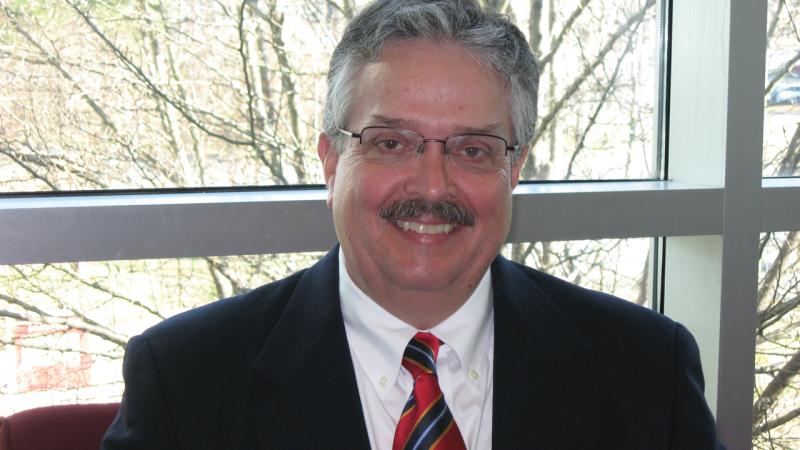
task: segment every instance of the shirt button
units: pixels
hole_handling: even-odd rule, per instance
[[[388,379],[384,376],[382,376],[379,380],[379,386],[382,388],[386,386],[388,382]]]
[[[479,375],[477,371],[473,369],[471,369],[469,373],[470,378],[474,380],[477,380],[479,377]]]

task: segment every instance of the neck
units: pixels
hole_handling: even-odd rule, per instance
[[[442,293],[434,293],[414,291],[405,291],[392,296],[385,293],[375,294],[364,290],[373,300],[392,315],[419,330],[429,330],[445,320],[458,310],[468,300],[474,289],[458,294],[448,291],[446,296]]]
[[[368,279],[346,265],[344,268],[352,282],[371,299],[385,310],[397,318],[419,330],[428,330],[447,319],[466,303],[481,282],[486,270],[450,283],[437,289],[404,288],[380,282],[374,277]]]

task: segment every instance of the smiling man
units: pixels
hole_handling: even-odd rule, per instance
[[[318,145],[339,245],[313,267],[234,299],[225,300],[176,316],[130,340],[124,365],[126,389],[119,415],[105,437],[104,449],[635,449],[719,449],[713,419],[703,397],[703,383],[696,344],[687,330],[664,316],[605,294],[586,290],[506,260],[497,254],[509,231],[514,189],[535,128],[538,68],[522,33],[505,18],[485,12],[471,0],[386,0],[370,4],[349,24],[332,57],[322,133]]]

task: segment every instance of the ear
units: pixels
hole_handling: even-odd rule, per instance
[[[511,184],[512,188],[516,187],[519,181],[520,172],[522,167],[526,161],[529,150],[528,146],[523,146],[521,150],[514,165],[512,166],[511,171]]]
[[[336,170],[339,158],[338,152],[334,149],[330,137],[324,133],[320,133],[318,140],[318,155],[323,165],[324,178],[328,192],[327,201],[328,208],[332,206]]]

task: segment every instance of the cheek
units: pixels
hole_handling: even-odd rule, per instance
[[[334,192],[334,204],[354,212],[358,210],[373,210],[381,205],[390,196],[392,189],[391,176],[365,163],[358,161],[354,161],[344,167],[337,174]]]
[[[350,201],[350,199],[357,190],[358,172],[358,164],[349,153],[341,157],[336,171],[334,187],[332,193],[334,200],[334,205],[342,205]]]
[[[485,216],[494,224],[500,224],[510,222],[511,206],[511,201],[506,192],[498,192],[497,195],[487,196],[483,204],[485,209],[483,211]]]
[[[468,200],[475,210],[486,218],[493,219],[496,214],[506,212],[510,207],[510,201],[512,189],[508,181],[507,172],[492,174],[491,178],[484,177],[476,179],[462,180],[461,186],[460,190]]]

